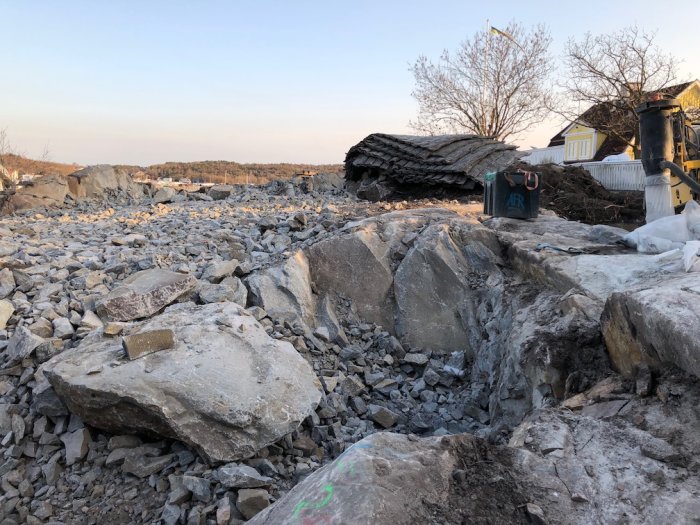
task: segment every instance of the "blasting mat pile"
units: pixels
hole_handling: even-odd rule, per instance
[[[512,164],[520,156],[515,147],[489,138],[473,135],[414,136],[403,135],[372,134],[350,149],[345,160],[346,178],[351,181],[360,181],[362,185],[369,186],[386,181],[390,183],[434,185],[448,186],[465,189],[479,188],[483,183],[483,174],[490,171],[498,171]],[[372,190],[365,188],[359,193],[373,194],[382,189]]]

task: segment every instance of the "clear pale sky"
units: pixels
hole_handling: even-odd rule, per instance
[[[444,48],[452,49],[487,23],[502,28],[512,19],[530,25],[542,22],[549,26],[554,40],[551,52],[558,57],[568,37],[580,38],[586,31],[608,32],[633,23],[657,32],[657,43],[683,60],[681,79],[700,78],[700,40],[697,29],[700,3],[683,0],[670,4],[648,1],[620,2],[589,0],[585,2],[491,1],[282,1],[60,1],[0,0],[0,123],[19,152],[38,157],[47,143],[51,160],[64,162],[153,164],[158,162],[225,159],[246,162],[340,163],[351,146],[372,132],[409,133],[408,122],[418,110],[410,94],[414,83],[408,66],[421,54],[436,58]],[[518,143],[524,147],[546,145],[547,139],[559,130],[561,122],[555,120],[530,131]]]

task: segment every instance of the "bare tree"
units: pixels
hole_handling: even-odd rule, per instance
[[[421,55],[412,67],[416,85],[412,94],[419,104],[418,119],[408,124],[416,130],[427,134],[464,132],[493,137],[503,140],[513,138],[533,125],[543,121],[549,113],[552,93],[549,80],[553,62],[548,51],[551,41],[548,30],[541,24],[529,30],[513,21],[503,30],[482,31],[462,43],[453,55],[445,50],[436,64]]]
[[[49,142],[46,142],[44,146],[41,154],[38,160],[39,160],[43,162],[50,162],[51,158],[51,154],[49,144]]]
[[[580,109],[590,107],[585,124],[593,127],[622,142],[634,147],[639,145],[638,117],[634,110],[638,105],[654,96],[663,95],[665,89],[676,81],[678,61],[672,56],[661,51],[654,42],[655,33],[647,33],[635,26],[631,26],[611,34],[598,35],[586,34],[581,41],[569,40],[565,54],[565,81],[561,83],[565,98],[555,111],[569,121],[576,121],[581,114]]]
[[[8,138],[5,127],[0,130],[0,190],[10,188],[14,185],[7,169],[4,167],[5,155],[12,153],[13,150]]]
[[[14,152],[13,148],[10,142],[8,137],[6,128],[2,128],[0,131],[0,165],[2,162],[5,156]]]

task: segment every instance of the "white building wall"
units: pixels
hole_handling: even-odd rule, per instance
[[[564,145],[551,147],[527,150],[521,160],[532,165],[543,164],[547,163],[560,164],[564,163]]]

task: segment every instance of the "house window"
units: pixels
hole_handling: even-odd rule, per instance
[[[580,144],[580,150],[579,157],[578,155],[579,160],[584,160],[589,158],[589,151],[590,143],[587,139],[586,141],[580,141],[579,146]]]
[[[572,161],[581,160],[587,160],[591,158],[591,139],[579,139],[577,140],[568,140],[566,146],[566,160]]]

